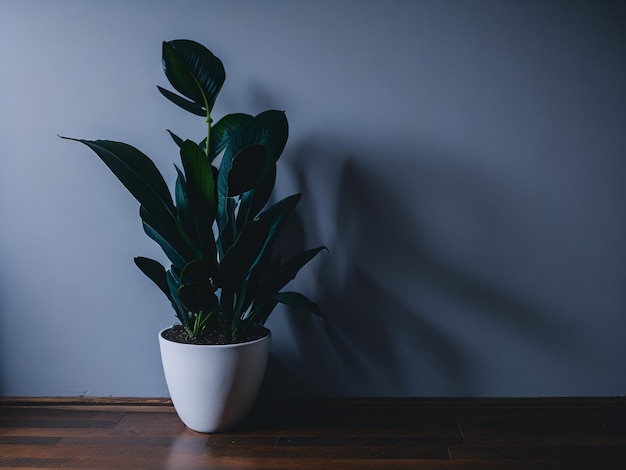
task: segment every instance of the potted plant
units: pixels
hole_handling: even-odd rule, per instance
[[[245,417],[255,400],[266,366],[271,335],[264,325],[277,303],[303,306],[323,320],[319,307],[301,293],[282,290],[303,266],[325,247],[311,248],[283,261],[275,249],[277,237],[301,197],[299,193],[269,204],[276,177],[276,164],[287,142],[288,124],[284,111],[269,110],[254,116],[242,113],[228,114],[215,121],[210,113],[226,77],[222,62],[203,45],[189,40],[163,41],[162,62],[165,75],[177,93],[158,87],[163,96],[181,108],[206,119],[207,134],[201,141],[185,140],[169,132],[179,149],[181,165],[176,167],[177,174],[173,197],[163,177],[151,159],[133,146],[116,141],[75,139],[92,149],[140,204],[140,217],[145,233],[161,247],[170,264],[169,269],[153,259],[138,256],[134,260],[139,269],[154,282],[170,301],[179,323],[160,332],[158,336],[165,376],[173,403],[181,419],[188,427],[201,432],[214,432],[232,427]]]

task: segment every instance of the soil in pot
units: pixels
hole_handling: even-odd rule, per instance
[[[251,329],[243,336],[238,337],[236,341],[231,341],[228,332],[225,328],[215,329],[209,329],[200,335],[196,339],[192,339],[182,325],[175,325],[163,332],[163,337],[168,340],[180,343],[188,344],[209,345],[221,345],[242,343],[258,339],[266,335],[268,331],[265,327],[259,326]]]

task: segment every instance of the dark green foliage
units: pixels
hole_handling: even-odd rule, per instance
[[[225,79],[223,63],[205,47],[188,39],[163,42],[162,64],[166,77],[177,93],[158,87],[163,96],[183,109],[206,119],[208,135],[199,142],[184,139],[168,131],[179,149],[181,166],[176,166],[177,174],[173,198],[161,174],[150,158],[130,145],[106,140],[93,141],[77,139],[95,152],[140,204],[140,215],[145,233],[160,246],[171,263],[169,270],[153,259],[135,257],[136,266],[167,296],[180,322],[194,339],[206,332],[206,328],[225,328],[224,333],[234,341],[265,322],[277,303],[301,306],[323,319],[320,308],[301,293],[281,291],[301,268],[325,247],[303,251],[284,262],[273,252],[278,234],[300,199],[299,193],[266,207],[275,184],[277,162],[287,142],[288,124],[284,112],[271,110],[253,116],[241,113],[228,114],[213,124],[211,111]],[[221,153],[219,169],[213,163]]]

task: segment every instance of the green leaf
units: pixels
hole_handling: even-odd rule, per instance
[[[259,230],[249,237],[256,236],[255,240],[249,242],[254,248],[256,255],[254,259],[250,256],[245,259],[247,269],[244,273],[244,265],[240,266],[241,271],[236,273],[243,276],[237,278],[234,274],[228,281],[241,286],[239,294],[247,298],[240,298],[239,306],[242,306],[242,312],[249,305],[261,279],[270,262],[272,247],[285,220],[295,207],[300,199],[300,194],[295,194],[280,201],[261,214],[258,219],[249,222],[244,225],[241,234],[253,224],[262,224],[263,231]],[[218,279],[216,283],[222,280]]]
[[[326,319],[318,305],[302,294],[297,292],[280,292],[274,295],[274,299],[278,302],[286,305],[303,307],[304,308],[319,318],[325,323]]]
[[[265,249],[259,257],[255,261],[252,268],[249,270],[248,274],[243,282],[238,298],[238,302],[240,306],[239,313],[247,311],[251,304],[260,297],[268,298],[267,294],[259,289],[261,281],[267,277],[271,277],[271,273],[275,271],[280,263],[280,254],[273,259],[271,250]],[[276,289],[272,294],[280,290]]]
[[[241,197],[240,207],[237,216],[237,226],[239,230],[247,221],[254,219],[267,203],[274,188],[276,176],[276,165],[274,164],[269,171],[263,177],[257,186],[251,190],[244,193]]]
[[[286,144],[288,136],[288,123],[284,112],[271,110],[263,112],[239,126],[232,135],[224,152],[218,174],[217,191],[218,196],[217,219],[219,230],[222,231],[230,221],[227,204],[229,189],[229,175],[235,157],[242,149],[255,144],[261,144],[267,148],[264,172],[259,181],[264,181],[267,174],[271,172],[283,149]]]
[[[213,168],[207,157],[198,144],[190,140],[186,140],[181,144],[180,151],[181,159],[185,173],[185,178],[190,189],[198,205],[198,209],[205,209],[211,211],[205,215],[210,218],[212,223],[217,202],[216,185]]]
[[[148,278],[152,280],[167,297],[170,298],[170,294],[166,276],[166,270],[159,262],[145,257],[135,257],[134,261],[136,265]]]
[[[65,139],[81,142],[91,148],[109,168],[119,180],[138,201],[142,205],[155,217],[174,220],[176,212],[171,195],[163,177],[151,159],[135,148],[125,143],[103,140],[94,141],[61,137]]]
[[[168,129],[167,131],[178,147],[179,147],[182,145],[183,139],[182,139],[178,136]]]
[[[222,259],[226,251],[232,246],[236,239],[239,232],[235,224],[235,211],[237,204],[233,198],[226,198],[226,210],[222,217],[226,221],[224,225],[219,228],[219,235],[217,241],[217,246],[220,259]],[[218,225],[219,227],[219,220]]]
[[[165,97],[172,102],[181,108],[191,113],[202,117],[206,117],[207,113],[204,106],[199,105],[180,96],[170,91],[159,86],[156,87],[161,93]]]
[[[175,197],[179,223],[182,230],[186,236],[198,250],[201,245],[201,239],[200,232],[197,225],[195,215],[187,194],[186,183],[185,177],[181,170],[175,165],[177,176],[175,188]]]
[[[171,303],[174,309],[177,318],[185,328],[192,328],[190,316],[186,308],[182,304],[179,297],[178,290],[180,287],[180,281],[172,270],[166,272],[166,277],[169,289]]]
[[[229,141],[223,158],[230,159],[242,149],[253,144],[261,144],[267,146],[267,162],[268,168],[276,162],[282,154],[288,138],[288,123],[284,111],[268,110],[257,115],[240,126],[233,132]]]
[[[211,164],[199,145],[187,139],[182,144],[180,149],[181,159],[184,167],[186,184],[182,186],[187,197],[187,201],[191,207],[187,217],[193,216],[197,230],[197,235],[205,257],[216,257],[216,249],[213,230],[213,223],[215,219],[217,202],[215,169]]]
[[[303,267],[319,253],[323,250],[328,250],[324,245],[313,249],[306,250],[291,257],[280,266],[268,287],[271,293],[277,292],[294,279],[299,271]]]
[[[242,149],[233,157],[228,175],[228,190],[227,195],[230,197],[236,196],[250,190],[256,186],[263,173],[265,166],[267,152],[267,148],[263,145],[259,144],[253,144]]]
[[[210,312],[216,308],[218,304],[218,298],[214,293],[215,289],[209,281],[205,281],[197,281],[183,284],[178,290],[179,299],[183,306],[188,310],[195,313],[201,311]]]
[[[259,256],[269,233],[270,227],[268,223],[264,221],[256,220],[246,224],[232,246],[228,250],[220,262],[213,280],[215,285],[220,287],[229,286],[238,286],[244,279],[253,264]]]
[[[294,210],[298,203],[301,197],[301,193],[297,193],[281,200],[264,211],[259,215],[258,220],[267,221],[271,228],[270,235],[274,237],[278,234],[284,223],[289,216]]]
[[[153,219],[147,211],[143,210],[143,206],[140,210],[144,231],[148,237],[155,241],[161,248],[168,258],[178,269],[182,269],[188,260],[192,257],[186,248],[182,254],[180,249],[172,243],[169,239],[162,235],[159,229],[155,228]],[[178,245],[183,245],[183,242],[179,242]]]
[[[248,321],[253,324],[262,325],[266,322],[276,306],[278,302],[272,298],[273,299],[263,299],[261,302],[260,299],[256,298],[251,312],[249,318],[248,316]]]
[[[253,116],[243,113],[235,113],[224,116],[215,124],[211,127],[211,151],[208,153],[211,161],[218,156],[221,151],[226,147],[232,135],[237,129],[250,120]]]
[[[255,221],[267,224],[268,229],[266,237],[260,250],[258,258],[251,267],[251,277],[256,279],[260,276],[255,271],[264,267],[258,264],[271,249],[287,217],[292,213],[300,198],[301,194],[299,193],[285,198],[272,206],[262,213]],[[245,228],[250,222],[244,225]]]
[[[217,267],[217,260],[208,258],[201,258],[190,261],[184,268],[181,273],[181,282],[185,283],[208,280],[213,276]]]
[[[140,217],[143,223],[151,227],[170,247],[176,251],[180,258],[187,260],[194,258],[194,248],[192,240],[188,238],[182,226],[177,220],[173,220],[156,217],[142,205],[140,208]]]
[[[209,115],[218,94],[225,80],[225,73],[222,61],[204,46],[191,40],[174,40],[163,43],[162,63],[164,72],[170,83],[176,90],[196,105],[205,108],[205,116]],[[173,100],[167,93],[163,95],[189,111],[189,107]]]

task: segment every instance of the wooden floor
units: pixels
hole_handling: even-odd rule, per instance
[[[61,399],[22,399],[0,398],[0,468],[179,469],[373,469],[595,469],[626,469],[626,398],[575,399],[383,399],[329,400],[259,404],[248,420],[236,431],[213,435],[199,434],[184,427],[167,400]]]

